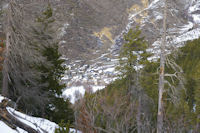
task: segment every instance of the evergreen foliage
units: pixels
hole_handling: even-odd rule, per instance
[[[44,64],[41,65],[37,68],[43,73],[45,73],[46,74],[41,77],[41,84],[45,83],[49,84],[46,87],[42,88],[44,92],[49,92],[48,95],[49,103],[46,105],[44,113],[45,117],[57,123],[59,123],[61,119],[62,120],[67,123],[68,121],[73,122],[74,118],[73,113],[73,111],[71,107],[71,104],[68,99],[66,100],[65,101],[63,97],[62,99],[62,90],[66,87],[64,83],[63,85],[61,82],[61,79],[66,69],[64,65],[63,66],[64,60],[60,59],[61,56],[58,51],[58,44],[55,44],[54,46],[48,47],[43,50],[43,56],[47,58],[47,61],[51,62],[51,66],[48,66]]]
[[[119,76],[126,79],[126,87],[128,87],[128,91],[132,93],[140,88],[139,81],[141,77],[142,67],[144,67],[149,61],[146,59],[152,54],[149,54],[146,50],[148,46],[146,40],[145,42],[144,37],[141,37],[141,29],[140,31],[138,26],[135,30],[130,29],[130,31],[125,35],[124,36],[125,43],[123,45],[120,52],[119,61],[119,66],[115,68],[120,72],[120,74]],[[133,88],[134,85],[137,88],[134,90]]]
[[[136,30],[129,29],[131,30],[125,35],[124,34],[125,45],[124,43],[121,49],[119,59],[120,57],[120,66],[116,68],[121,72],[123,78],[124,77],[131,77],[131,74],[135,73],[137,68],[136,67],[140,65],[144,65],[148,62],[147,58],[151,55],[150,54],[146,52],[147,47],[148,47],[147,43],[144,39],[144,37],[141,37],[141,29],[140,31],[138,26],[136,29]]]
[[[55,122],[59,123],[62,119],[66,124],[69,120],[71,123],[74,121],[73,111],[71,107],[70,108],[71,105],[68,99],[66,100],[65,101],[63,97],[62,99],[62,92],[65,87],[66,87],[65,84],[61,83],[61,79],[66,69],[64,65],[63,66],[64,61],[65,60],[61,59],[61,55],[58,48],[58,43],[54,43],[53,36],[52,38],[49,34],[49,38],[53,41],[48,43],[51,43],[47,45],[45,44],[40,44],[43,45],[43,49],[41,50],[42,54],[46,59],[46,61],[50,63],[50,65],[42,64],[38,65],[38,70],[42,73],[44,73],[41,78],[40,81],[41,84],[47,84],[47,86],[42,88],[42,91],[47,92],[48,92],[48,103],[46,104],[44,112],[40,112],[47,118],[50,119]],[[42,24],[43,28],[42,34],[43,34],[50,29],[50,24],[54,22],[52,18],[53,13],[52,8],[48,6],[46,11],[43,12],[43,16],[38,18],[37,21]],[[41,35],[44,36],[46,35]]]
[[[59,128],[55,129],[55,133],[72,133],[74,132],[70,132],[70,125],[69,121],[66,125],[66,123],[62,121],[58,124],[59,126]]]
[[[200,127],[200,103],[200,60],[200,38],[195,40],[187,42],[187,43],[184,47],[180,48],[180,51],[177,61],[183,69],[185,78],[186,78],[186,90],[184,94],[183,93],[184,106],[185,104],[184,108],[186,116],[185,118],[188,123],[188,127],[195,129],[195,128],[197,125],[199,129]],[[192,126],[193,124],[193,128]]]

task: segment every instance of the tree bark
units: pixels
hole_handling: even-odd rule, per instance
[[[8,73],[8,69],[9,69],[7,64],[8,58],[7,60],[8,56],[9,49],[10,43],[10,38],[9,40],[10,36],[10,32],[8,30],[6,36],[7,40],[6,38],[6,43],[5,56],[3,66],[3,80],[2,91],[2,95],[6,97],[9,97],[8,86],[8,75],[9,77]]]
[[[3,78],[2,91],[2,95],[6,97],[9,97],[8,86],[9,82],[8,84],[9,80],[8,82],[9,79],[8,70],[9,70],[8,65],[9,47],[10,49],[10,34],[12,33],[10,33],[12,25],[11,24],[11,15],[12,17],[11,8],[9,4],[7,15],[7,22],[5,30],[6,30],[6,43],[4,56],[3,71]]]
[[[166,38],[166,26],[167,10],[167,0],[165,0],[164,16],[163,23],[163,32],[164,32],[163,34],[161,46],[160,61],[160,67],[159,80],[158,91],[159,89],[158,102],[158,106],[157,123],[157,133],[162,133],[163,131],[163,101],[164,85],[164,81],[165,65],[165,54]]]
[[[137,123],[137,133],[141,133],[142,131],[141,132],[142,127],[141,129],[142,124],[141,119],[141,96],[139,96],[138,103],[137,116],[136,115]]]

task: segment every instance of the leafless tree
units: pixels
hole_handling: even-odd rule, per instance
[[[102,132],[111,133],[111,132],[116,133],[129,133],[136,132],[138,127],[137,127],[138,103],[139,102],[135,100],[131,101],[130,102],[131,94],[125,96],[121,94],[114,94],[111,96],[106,91],[102,93],[92,94],[87,95],[85,98],[81,99],[77,106],[76,105],[77,115],[77,125],[76,127],[80,130],[86,133],[98,133]],[[143,133],[148,133],[152,131],[150,119],[148,113],[150,112],[144,110],[148,109],[149,102],[144,102],[149,100],[147,96],[143,95],[140,96],[142,97],[141,104],[143,105],[140,109],[140,122],[141,120],[140,131]],[[145,106],[147,107],[143,108],[141,108]]]

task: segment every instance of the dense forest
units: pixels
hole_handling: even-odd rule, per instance
[[[7,109],[10,108],[30,116],[44,118],[56,123],[58,125],[54,132],[57,133],[116,133],[200,133],[200,38],[185,42],[180,46],[168,45],[172,43],[168,31],[168,14],[169,6],[166,0],[164,2],[164,10],[162,24],[162,34],[157,53],[150,51],[151,43],[144,37],[142,25],[136,24],[126,32],[123,33],[122,44],[118,52],[116,65],[113,73],[118,73],[114,80],[105,86],[105,88],[94,92],[88,87],[85,93],[82,97],[79,95],[75,103],[71,103],[69,98],[63,97],[63,91],[67,88],[67,83],[63,81],[63,76],[71,69],[67,66],[66,61],[63,57],[62,48],[59,42],[60,37],[57,33],[61,22],[59,14],[65,13],[56,9],[54,5],[49,1],[43,3],[42,8],[37,2],[27,3],[24,0],[22,5],[18,0],[10,0],[6,6],[2,7],[0,14],[1,29],[0,36],[0,68],[1,72],[0,79],[1,89],[0,87],[1,94],[4,98],[0,104],[0,120],[13,129],[21,128],[29,133],[47,133],[47,131],[40,131],[33,128],[29,125],[18,119]]]

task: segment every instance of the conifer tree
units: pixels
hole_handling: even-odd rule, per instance
[[[68,99],[66,100],[65,101],[63,97],[62,99],[62,92],[65,87],[66,87],[65,84],[61,83],[61,79],[66,69],[64,65],[63,66],[64,61],[65,60],[61,59],[61,55],[59,52],[58,44],[55,40],[52,34],[52,29],[51,25],[54,21],[53,16],[53,11],[51,7],[50,8],[50,4],[40,17],[37,18],[38,26],[38,28],[34,29],[35,32],[38,39],[36,42],[40,48],[39,51],[41,52],[42,56],[46,58],[46,62],[42,64],[38,64],[37,69],[43,74],[39,80],[40,84],[45,84],[47,85],[40,90],[45,93],[48,92],[47,95],[48,102],[45,105],[44,111],[38,114],[42,113],[46,118],[50,119],[55,122],[59,123],[62,119],[66,124],[69,120],[71,124],[74,120],[73,111],[70,106],[72,106],[71,105]],[[40,40],[43,39],[42,41]]]
[[[193,125],[193,129],[199,130],[200,126],[200,88],[200,70],[200,46],[200,39],[197,39],[192,41],[187,42],[185,46],[181,48],[176,61],[183,69],[185,78],[186,78],[186,92],[184,97],[185,107],[187,107],[187,120],[191,122],[189,126]]]
[[[119,75],[123,78],[132,78],[133,80],[133,74],[136,73],[137,70],[140,70],[140,66],[141,67],[147,63],[149,63],[148,62],[147,58],[151,55],[150,54],[146,52],[147,46],[147,44],[143,37],[141,37],[141,30],[137,27],[135,31],[131,29],[130,30],[124,37],[125,42],[122,47],[120,52],[119,61],[119,65],[117,68],[117,70],[119,70],[121,74]]]
[[[131,29],[124,37],[125,43],[122,48],[121,50],[120,57],[120,64],[118,68],[117,68],[121,73],[122,78],[124,78],[128,81],[124,84],[127,84],[128,93],[130,96],[132,101],[135,97],[138,101],[138,107],[136,119],[137,119],[137,132],[140,133],[142,132],[142,122],[141,118],[142,110],[142,100],[143,90],[141,85],[140,82],[142,67],[144,67],[144,65],[148,63],[148,62],[147,58],[151,55],[146,51],[147,47],[147,44],[143,37],[141,37],[141,30],[137,27],[135,31],[134,31]]]

